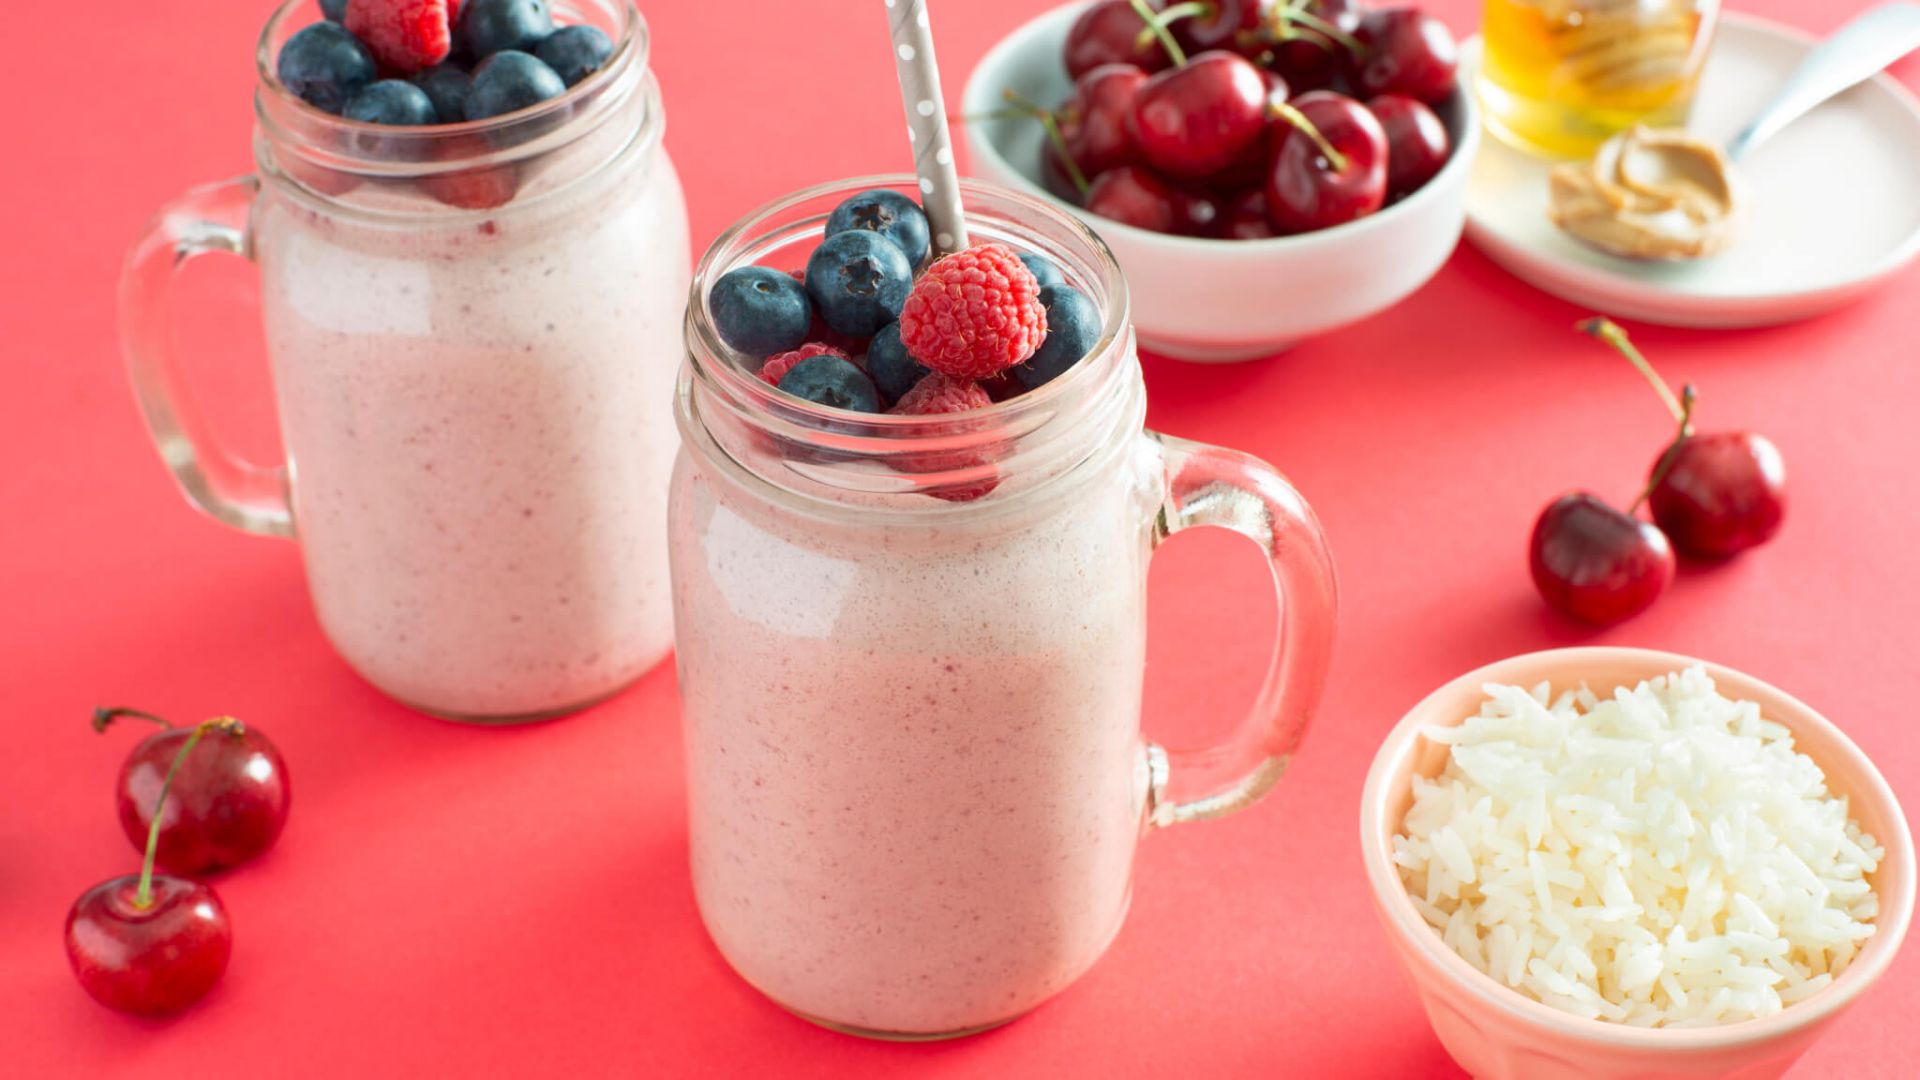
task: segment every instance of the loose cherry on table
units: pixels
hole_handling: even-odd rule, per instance
[[[1282,234],[1319,229],[1348,222],[1378,210],[1386,200],[1388,143],[1380,122],[1358,101],[1330,92],[1316,90],[1275,108],[1291,127],[1276,138],[1266,176],[1265,195],[1270,224]]]
[[[176,873],[197,874],[233,867],[271,848],[284,826],[290,803],[290,781],[284,760],[275,745],[257,729],[234,721],[208,731],[205,725],[181,729],[150,713],[122,708],[96,710],[92,722],[96,731],[104,731],[118,718],[136,718],[161,726],[133,749],[123,766],[116,785],[117,811],[124,831],[138,851],[154,842],[157,865]],[[155,820],[169,777],[173,786],[162,818]],[[204,741],[190,760],[180,757],[184,744]]]
[[[1530,540],[1530,570],[1535,586],[1549,605],[1566,614],[1596,625],[1609,625],[1626,619],[1648,608],[1673,580],[1676,566],[1672,546],[1656,526],[1613,507],[1589,492],[1570,492],[1550,504],[1538,518]]]
[[[1620,327],[1605,318],[1581,322],[1580,329],[1613,347],[1635,366],[1660,395],[1679,427],[1675,438],[1656,459],[1651,469],[1646,500],[1655,520],[1682,553],[1699,559],[1724,559],[1773,538],[1783,522],[1786,501],[1784,460],[1777,447],[1764,436],[1748,431],[1696,434],[1691,427],[1696,394],[1689,385],[1678,399]]]
[[[211,887],[181,877],[154,873],[162,818],[169,790],[181,767],[203,737],[212,732],[230,733],[242,727],[230,718],[220,718],[192,727],[179,746],[155,800],[141,873],[113,878],[85,891],[70,910],[65,927],[65,947],[76,979],[91,996],[110,1009],[138,1015],[157,1016],[179,1012],[205,995],[223,976],[231,951],[231,926],[224,906]]]

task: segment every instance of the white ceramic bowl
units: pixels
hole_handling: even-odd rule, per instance
[[[1480,124],[1464,63],[1460,91],[1441,113],[1454,142],[1454,154],[1438,175],[1413,195],[1366,218],[1330,229],[1268,240],[1238,241],[1180,237],[1143,230],[1079,211],[1114,251],[1130,284],[1135,329],[1145,348],[1184,360],[1207,362],[1241,361],[1273,354],[1299,341],[1374,315],[1411,294],[1434,275],[1456,246],[1463,227],[1466,183],[1480,137]],[[1063,101],[1073,89],[1061,61],[1061,45],[1084,2],[1047,11],[999,41],[973,70],[964,92],[964,113],[973,117],[1005,109],[1003,90],[1010,89],[1047,106]],[[1038,123],[1026,118],[975,120],[966,125],[973,170],[977,176],[1059,203],[1037,180],[1045,136]]]

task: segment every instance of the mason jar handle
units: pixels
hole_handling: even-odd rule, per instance
[[[252,260],[248,219],[258,190],[258,179],[248,176],[193,189],[165,206],[151,221],[129,255],[120,281],[119,310],[122,344],[140,407],[159,453],[189,501],[212,518],[249,533],[288,537],[294,535],[286,468],[251,463],[225,452],[186,393],[174,329],[174,288],[179,274],[194,257],[217,252]]]
[[[1267,556],[1278,596],[1279,622],[1268,671],[1249,715],[1221,746],[1170,752],[1149,744],[1148,821],[1156,827],[1223,816],[1253,805],[1278,781],[1313,715],[1321,695],[1331,655],[1335,617],[1334,568],[1322,530],[1304,499],[1274,468],[1250,455],[1150,432],[1144,434],[1159,457],[1165,476],[1165,496],[1154,527],[1154,544],[1190,527],[1223,527],[1251,539]]]

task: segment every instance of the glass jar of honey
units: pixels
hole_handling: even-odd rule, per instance
[[[1718,13],[1719,0],[1486,0],[1483,29],[1484,53],[1478,87],[1491,130],[1505,141],[1523,150],[1563,158],[1586,158],[1608,137],[1635,124],[1673,126],[1685,123]]]

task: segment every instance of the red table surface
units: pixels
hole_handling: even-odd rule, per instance
[[[1792,510],[1778,541],[1723,568],[1686,568],[1656,610],[1609,632],[1580,630],[1544,610],[1527,581],[1523,545],[1538,508],[1573,485],[1629,497],[1671,428],[1632,370],[1570,329],[1582,311],[1532,290],[1465,247],[1426,289],[1387,314],[1263,362],[1212,369],[1146,358],[1154,427],[1262,454],[1286,470],[1322,515],[1341,569],[1339,650],[1317,727],[1284,784],[1254,812],[1145,839],[1131,918],[1106,959],[1034,1016],[982,1037],[931,1046],[872,1045],[794,1020],[730,974],[700,927],[689,888],[674,674],[665,665],[618,699],[564,721],[517,730],[472,729],[423,718],[384,699],[334,657],[312,618],[295,546],[229,532],[183,505],[141,430],[117,350],[112,299],[119,258],[145,216],[183,187],[248,169],[252,43],[267,0],[120,1],[106,6],[25,5],[0,74],[15,125],[0,182],[5,468],[0,470],[0,691],[8,742],[0,751],[0,1074],[291,1075],[432,1074],[1366,1076],[1455,1076],[1376,928],[1357,855],[1357,802],[1378,739],[1426,690],[1479,663],[1540,647],[1595,642],[1670,648],[1744,668],[1812,702],[1851,733],[1909,802],[1920,801],[1916,641],[1920,354],[1912,324],[1920,273],[1912,268],[1849,310],[1784,328],[1721,334],[1635,328],[1668,377],[1701,385],[1703,426],[1763,429],[1790,463]],[[95,703],[135,704],[186,719],[230,711],[272,733],[288,758],[297,794],[288,830],[268,856],[217,881],[236,928],[225,982],[185,1017],[144,1023],[103,1011],[74,985],[61,948],[61,919],[83,888],[137,864],[112,815],[111,782],[135,732],[90,735],[84,721]],[[698,245],[755,205],[806,183],[909,166],[879,3],[653,1],[647,11]],[[1160,738],[1205,738],[1234,722],[1253,687],[1272,616],[1250,546],[1204,534],[1170,543],[1154,568],[1148,729]],[[246,268],[213,265],[186,289],[207,397],[242,446],[270,446],[272,424]],[[1908,1076],[1920,1046],[1920,963],[1912,951],[1801,1063],[1795,1076]],[[1043,6],[1010,0],[934,3],[950,102],[989,43]],[[1824,33],[1867,4],[1748,0],[1740,7]],[[1434,0],[1457,29],[1475,24],[1472,0]],[[1920,86],[1920,61],[1896,72]]]

